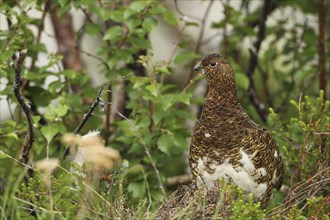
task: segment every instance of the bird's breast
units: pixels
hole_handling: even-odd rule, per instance
[[[213,186],[215,182],[219,180],[220,178],[227,182],[232,182],[241,188],[246,194],[251,193],[253,194],[255,199],[261,197],[267,190],[267,182],[261,182],[260,179],[267,175],[266,168],[262,167],[260,168],[256,168],[253,163],[254,154],[250,155],[246,153],[243,149],[240,149],[238,163],[232,163],[233,159],[229,157],[224,159],[222,163],[217,162],[216,160],[212,159],[207,156],[202,156],[195,162],[191,164],[192,168],[197,170],[197,182],[199,186],[205,185],[208,186]]]

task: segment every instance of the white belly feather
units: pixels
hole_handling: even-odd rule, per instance
[[[230,180],[235,184],[241,188],[246,193],[253,193],[254,198],[258,198],[266,192],[267,188],[267,183],[259,183],[256,181],[259,177],[267,175],[265,168],[260,168],[256,169],[253,164],[251,160],[256,154],[250,155],[247,154],[240,148],[241,158],[240,160],[241,166],[234,168],[227,160],[222,164],[211,163],[209,168],[215,172],[211,173],[208,173],[208,169],[203,165],[211,159],[205,157],[199,158],[197,164],[193,164],[194,168],[196,165],[199,173],[197,180],[198,185],[202,185],[213,186],[214,182],[221,178],[227,182]]]

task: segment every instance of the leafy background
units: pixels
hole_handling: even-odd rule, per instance
[[[328,94],[326,79],[329,75],[329,34],[330,19],[326,13],[323,23],[319,17],[321,8],[330,8],[329,1],[202,1],[193,1],[199,16],[182,9],[188,5],[186,1],[100,1],[67,0],[55,1],[47,0],[25,1],[6,1],[1,4],[0,61],[1,93],[1,109],[9,106],[10,116],[5,117],[2,109],[0,132],[1,138],[0,194],[2,219],[41,218],[152,218],[159,206],[170,193],[178,187],[177,180],[186,178],[190,171],[187,167],[187,153],[190,138],[200,111],[207,88],[204,80],[192,74],[191,69],[197,59],[210,52],[218,52],[229,60],[235,70],[239,97],[248,114],[257,122],[272,131],[279,144],[286,166],[285,191],[277,192],[268,210],[257,210],[254,204],[236,202],[229,218],[235,219],[258,218],[281,218],[296,219],[301,217],[320,219],[329,215],[329,142],[330,122]],[[100,95],[101,101],[79,134],[85,134],[92,130],[100,130],[104,145],[119,150],[123,162],[99,173],[98,181],[92,181],[71,173],[72,164],[64,157],[66,146],[61,140],[64,134],[73,132],[98,96],[99,88],[103,88]],[[27,130],[27,121],[12,91],[15,72],[11,65],[18,59],[17,51],[28,49],[22,73],[21,89],[31,109],[35,130],[35,138],[30,154],[30,165],[45,158],[57,158],[60,165],[49,178],[51,185],[44,184],[41,171],[35,170],[33,178],[26,173],[27,167],[20,164],[19,160]],[[321,28],[325,33],[324,46],[325,54],[320,53]],[[92,193],[86,193],[86,182],[93,186]],[[167,58],[161,51],[167,48],[172,48]],[[74,25],[78,13],[81,19],[80,26]],[[222,14],[221,18],[212,15],[211,11]],[[45,43],[42,38],[50,38],[52,43]],[[157,34],[166,36],[162,39],[155,39]],[[81,211],[82,203],[85,208],[86,212]],[[31,11],[38,12],[36,17]]]

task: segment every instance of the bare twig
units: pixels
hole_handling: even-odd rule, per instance
[[[330,183],[330,178],[325,178],[330,175],[329,174],[330,168],[328,167],[322,170],[321,170],[312,177],[307,180],[304,182],[300,182],[292,186],[290,191],[288,195],[287,195],[284,203],[279,206],[276,207],[268,212],[271,216],[284,213],[294,206],[302,202],[307,198],[310,197],[318,192],[322,189],[322,187]]]
[[[31,169],[31,170],[35,171],[35,168],[27,164],[22,162],[23,161],[17,160],[17,159],[13,157],[8,154],[7,154],[4,152],[0,150],[0,155],[2,155],[9,158],[10,159],[23,166],[27,168],[27,169]]]
[[[167,185],[170,186],[176,186],[180,184],[187,184],[192,182],[192,175],[190,174],[186,174],[184,175],[176,176],[172,177],[168,177],[167,180]]]
[[[257,38],[255,42],[253,44],[253,49],[250,50],[250,58],[248,68],[246,73],[249,79],[249,87],[248,91],[249,97],[253,105],[257,111],[260,117],[263,121],[266,121],[268,114],[268,112],[265,105],[260,99],[257,94],[256,91],[253,78],[254,71],[258,65],[258,55],[261,45],[261,44],[265,37],[266,21],[268,16],[271,11],[272,5],[272,0],[265,0],[264,2],[264,6],[262,12],[262,13],[259,19],[258,28]]]
[[[100,104],[102,105],[103,103],[102,99],[100,97],[104,88],[104,85],[102,85],[98,92],[98,94],[96,98],[92,104],[89,108],[88,112],[85,115],[84,113],[83,119],[77,127],[73,132],[73,134],[78,134],[90,117],[91,116],[92,116],[94,111],[96,107]],[[69,146],[67,146],[64,152],[63,156],[66,157],[69,153]]]
[[[205,30],[205,26],[206,24],[207,18],[210,13],[209,13],[213,4],[213,0],[211,0],[209,3],[207,8],[204,14],[201,24],[201,30],[200,30],[196,46],[195,51],[195,53],[198,53],[200,50],[200,48],[202,44],[204,34]]]
[[[113,79],[113,81],[106,83],[101,86],[99,90],[96,98],[93,103],[89,108],[88,112],[84,115],[83,119],[77,127],[73,132],[73,134],[78,134],[90,117],[91,116],[92,116],[95,109],[98,105],[102,105],[102,109],[104,109],[104,103],[101,98],[102,94],[103,96],[103,91],[105,87],[107,87],[111,86],[114,81]],[[124,76],[117,79],[117,80],[121,80],[130,75],[132,74],[128,74]],[[111,92],[108,90],[104,91],[107,92]],[[65,154],[66,156],[67,151],[67,149]]]
[[[23,64],[24,61],[27,53],[27,49],[23,49],[19,54],[16,64],[11,65],[15,71],[15,76],[13,86],[13,91],[16,97],[18,102],[26,116],[28,126],[27,133],[24,144],[23,145],[22,153],[20,157],[19,161],[25,164],[27,164],[29,160],[29,154],[30,150],[32,147],[34,139],[34,129],[33,122],[31,114],[31,108],[27,103],[24,96],[23,95],[20,90],[21,82],[21,72]],[[31,169],[29,169],[29,175],[32,176],[33,174]]]
[[[67,44],[64,42],[62,42],[63,44],[64,45],[73,49],[77,49],[79,52],[80,53],[84,54],[89,57],[93,58],[99,61],[104,65],[107,70],[110,70],[110,67],[108,63],[103,59],[102,58],[91,53],[76,47],[76,46],[71,45]],[[51,38],[55,38],[55,39],[57,38],[53,35],[49,33],[47,33],[45,32],[46,35]]]
[[[179,35],[177,41],[173,50],[167,62],[168,65],[171,64],[174,57],[174,55],[175,55],[180,43],[181,39],[183,38],[184,32],[186,29],[186,25],[184,25],[179,32]]]
[[[203,38],[205,30],[205,26],[206,24],[207,18],[210,13],[209,13],[213,4],[213,0],[210,0],[207,9],[205,11],[203,18],[201,22],[201,27],[198,38],[194,52],[197,54],[200,52],[200,48],[201,48],[203,42]],[[185,88],[188,85],[193,77],[193,68],[191,68],[191,70],[185,83],[184,86]]]
[[[92,116],[93,113],[95,109],[98,105],[102,103],[102,101],[100,97],[101,94],[104,88],[104,86],[102,86],[99,91],[97,97],[94,101],[92,105],[89,108],[88,112],[84,115],[83,119],[78,126],[74,131],[73,134],[78,134],[82,128],[88,120],[90,116]]]
[[[201,78],[202,78],[202,75],[200,74],[196,75],[187,83],[187,85],[179,92],[182,93],[187,92],[185,91],[191,87],[189,86],[191,86],[197,81]]]
[[[38,44],[39,43],[41,39],[41,35],[44,29],[45,19],[46,16],[48,12],[49,8],[51,4],[51,0],[46,0],[45,2],[43,11],[41,19],[40,24],[38,27],[38,31],[36,40],[36,44]],[[30,69],[32,70],[33,69],[35,65],[36,59],[33,59],[31,63]]]

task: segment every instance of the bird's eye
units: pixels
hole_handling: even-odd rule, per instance
[[[213,67],[217,65],[217,63],[216,62],[212,62],[209,64]]]

